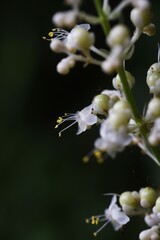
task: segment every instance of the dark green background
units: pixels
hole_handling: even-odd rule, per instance
[[[67,77],[60,76],[56,71],[56,65],[62,57],[51,52],[49,48],[49,43],[42,39],[53,27],[51,20],[52,14],[59,10],[68,8],[63,5],[63,1],[36,1],[4,1],[1,6],[0,69],[0,130],[1,141],[0,162],[0,239],[5,240],[61,240],[65,239],[88,240],[94,238],[92,234],[100,226],[92,226],[85,223],[86,217],[103,212],[110,202],[110,197],[103,196],[103,193],[113,192],[120,193],[126,190],[138,190],[144,186],[150,186],[159,187],[159,170],[155,163],[147,157],[141,154],[137,148],[127,148],[123,154],[119,154],[116,159],[107,158],[101,166],[93,160],[87,165],[83,164],[82,157],[92,149],[94,140],[98,135],[98,129],[94,128],[76,137],[76,126],[63,133],[62,138],[58,138],[58,131],[54,129],[57,118],[65,112],[75,112],[90,104],[93,96],[105,88],[111,88],[111,76],[107,77],[96,67],[90,66],[85,68],[79,63]],[[157,33],[155,37],[149,38],[143,35],[136,45],[136,50],[133,59],[126,63],[126,67],[136,76],[136,83],[134,92],[139,109],[143,109],[145,103],[149,100],[148,89],[145,84],[146,72],[149,66],[157,60],[157,45],[159,40],[160,16],[160,6],[158,1],[152,1],[155,15],[155,22],[157,26]],[[138,232],[146,227],[141,219],[133,219],[127,226],[123,232],[114,232],[111,225],[98,234],[97,239],[138,239]],[[98,47],[104,40],[103,35],[100,29],[97,29],[96,42]],[[92,1],[84,2],[88,10],[93,11]]]

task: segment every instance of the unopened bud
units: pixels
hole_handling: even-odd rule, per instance
[[[95,96],[92,103],[93,109],[95,113],[101,114],[105,115],[108,111],[109,107],[109,98],[110,100],[109,96],[108,96],[104,94],[100,94],[96,96]]]
[[[142,188],[139,193],[140,193],[140,204],[143,208],[147,208],[152,207],[155,203],[157,197],[157,193],[156,192],[153,188],[149,187],[144,187],[146,188]]]
[[[120,24],[115,26],[111,29],[111,30],[107,38],[107,42],[110,47],[113,47],[117,45],[122,45],[126,44],[129,41],[130,35],[129,29],[124,25]]]
[[[146,116],[146,120],[154,120],[155,118],[160,117],[160,98],[156,97],[152,99],[151,100],[148,105]]]
[[[150,10],[150,8],[137,8],[139,7],[135,8],[131,11],[130,17],[132,22],[135,26],[136,27],[143,29],[141,28],[143,28],[151,22],[152,18],[152,14]]]
[[[115,89],[119,90],[123,90],[123,88],[121,80],[119,74],[116,74],[118,75],[114,78],[113,78],[112,82]],[[133,88],[133,87],[135,83],[135,79],[134,77],[130,72],[126,71],[125,72],[126,76],[130,89]]]

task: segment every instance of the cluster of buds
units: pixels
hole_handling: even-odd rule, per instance
[[[123,0],[112,10],[108,0],[103,0],[103,7],[99,0],[94,1],[99,17],[81,11],[80,7],[83,1],[77,0],[66,0],[65,2],[73,8],[67,11],[54,14],[53,19],[53,23],[57,26],[49,34],[49,38],[43,37],[50,41],[50,48],[55,53],[62,53],[66,55],[57,65],[57,72],[63,75],[69,74],[70,70],[75,66],[78,61],[84,63],[84,67],[90,64],[99,66],[103,73],[108,74],[115,74],[112,80],[113,90],[105,89],[93,98],[88,106],[75,113],[70,113],[58,118],[55,128],[68,121],[73,121],[58,133],[60,137],[62,132],[77,123],[78,125],[77,135],[89,129],[94,125],[99,125],[99,137],[95,140],[93,154],[102,163],[104,153],[114,159],[118,153],[123,151],[128,145],[136,145],[160,166],[160,154],[158,155],[157,147],[160,142],[160,49],[158,49],[158,61],[151,65],[147,73],[146,82],[149,88],[149,92],[153,95],[146,108],[142,117],[137,109],[131,92],[136,80],[133,74],[125,67],[125,62],[134,55],[135,44],[143,34],[150,36],[155,35],[155,26],[152,22],[153,16],[150,4],[148,0]],[[99,231],[110,222],[116,231],[129,222],[130,217],[140,215],[144,217],[144,220],[149,229],[142,231],[139,235],[139,240],[160,240],[160,196],[159,192],[149,187],[145,187],[139,191],[125,192],[120,195],[114,194],[110,206],[105,211],[104,215],[93,216],[85,221],[95,224],[105,221],[104,225],[94,234],[96,236]],[[102,25],[105,35],[106,50],[95,46],[96,40],[96,34],[91,31],[94,24]],[[129,6],[130,13],[130,23],[133,28],[129,28],[125,21],[120,21],[123,10]],[[84,161],[88,162],[88,157],[84,157]],[[64,27],[70,30],[62,29]],[[119,197],[119,203],[116,202]]]
[[[118,70],[122,66],[124,66],[124,62],[133,55],[136,42],[140,37],[144,33],[151,37],[155,32],[155,27],[152,21],[152,15],[150,3],[146,0],[124,0],[112,11],[107,0],[103,2],[103,10],[106,14],[108,21],[117,20],[123,9],[129,5],[131,6],[130,17],[130,21],[136,29],[131,31],[128,26],[123,23],[116,23],[108,32],[106,36],[106,50],[99,49],[94,45],[96,37],[94,33],[90,32],[91,28],[91,24],[99,24],[99,18],[80,11],[80,6],[83,1],[71,1],[67,0],[66,3],[72,7],[72,13],[77,14],[73,22],[75,26],[70,31],[60,28],[64,26],[71,27],[67,20],[63,23],[62,19],[64,20],[69,11],[61,13],[59,12],[53,16],[53,21],[58,27],[49,32],[49,38],[44,38],[50,41],[50,47],[53,52],[58,53],[63,53],[67,55],[65,58],[61,59],[57,66],[57,72],[63,75],[69,74],[70,70],[75,66],[77,61],[83,62],[85,66],[89,64],[97,65],[101,68],[103,72],[110,74],[116,72],[116,76],[112,80],[114,90],[104,90],[99,94],[93,98],[91,104],[80,111],[70,114],[58,118],[56,128],[63,123],[69,120],[73,121],[70,125],[66,127],[59,132],[60,137],[63,131],[78,122],[78,128],[77,135],[88,129],[93,125],[100,125],[100,137],[95,141],[94,146],[95,151],[105,152],[112,157],[115,157],[117,153],[123,151],[125,147],[132,144],[136,144],[157,163],[156,157],[150,152],[143,138],[140,138],[140,129],[141,125],[146,125],[148,142],[152,145],[157,145],[160,141],[160,107],[160,67],[159,58],[160,52],[158,49],[158,62],[151,65],[147,73],[147,84],[153,97],[149,103],[145,115],[140,123],[136,121],[132,107],[128,101],[122,80],[122,77]],[[134,75],[129,71],[124,68],[124,76],[127,82],[127,86],[130,90],[134,87],[135,81]],[[78,24],[78,20],[88,20],[88,23],[82,23]],[[98,58],[94,57],[97,53]],[[75,25],[75,20],[77,21]]]
[[[95,237],[108,223],[111,223],[115,231],[119,230],[130,221],[131,217],[135,216],[139,216],[143,217],[146,224],[150,228],[142,231],[139,235],[140,240],[160,240],[160,192],[150,187],[145,187],[137,191],[127,191],[120,194],[121,195],[115,194],[111,194],[113,195],[111,203],[107,209],[105,209],[104,214],[93,216],[91,218],[87,218],[85,222],[97,225],[102,222],[105,222],[94,234]],[[110,193],[105,195],[111,195]],[[117,200],[118,197],[118,202]]]

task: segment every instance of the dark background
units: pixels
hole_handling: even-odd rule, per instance
[[[1,6],[0,70],[0,136],[1,140],[0,163],[0,239],[7,240],[61,240],[65,239],[88,240],[94,238],[92,234],[99,226],[86,225],[85,218],[95,214],[101,214],[108,205],[111,198],[102,195],[104,193],[113,192],[120,193],[127,190],[138,190],[142,187],[147,186],[159,187],[159,169],[154,162],[144,155],[136,148],[127,148],[125,152],[118,155],[116,159],[107,158],[103,164],[99,164],[93,159],[87,164],[82,163],[82,159],[93,147],[94,140],[98,135],[98,129],[94,128],[78,136],[76,134],[76,126],[64,132],[61,138],[58,137],[58,130],[54,128],[57,118],[65,112],[75,112],[89,105],[94,95],[106,88],[112,88],[111,81],[111,76],[105,76],[98,67],[89,66],[84,69],[82,64],[77,64],[68,76],[60,76],[56,71],[56,65],[62,57],[51,52],[48,42],[42,39],[53,27],[51,20],[52,15],[57,11],[68,8],[60,0],[53,1],[49,0],[43,1],[23,1],[15,0],[3,2]],[[136,50],[133,58],[126,63],[126,68],[132,72],[136,78],[134,93],[138,106],[141,111],[149,99],[148,89],[145,83],[146,72],[151,64],[157,61],[157,46],[159,39],[160,18],[159,14],[160,6],[158,1],[152,1],[155,16],[154,21],[157,27],[156,36],[149,38],[144,35],[136,45]],[[122,232],[114,232],[110,224],[97,235],[97,239],[138,239],[138,233],[146,227],[142,220],[134,218]],[[103,34],[100,29],[94,29],[97,31],[96,38],[97,47],[104,41]],[[85,2],[86,9],[95,12],[91,1]]]

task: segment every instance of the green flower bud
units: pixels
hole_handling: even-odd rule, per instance
[[[128,123],[129,119],[128,114],[129,116],[128,112],[123,111],[115,112],[115,111],[111,113],[108,118],[108,121],[111,127],[116,130],[120,129],[122,127],[126,126]]]
[[[160,197],[158,197],[155,204],[154,209],[156,209],[156,212],[160,212]]]
[[[156,118],[160,116],[160,98],[156,97],[154,98],[149,102],[146,115],[146,120],[154,120]]]
[[[123,207],[125,205],[129,206],[133,208],[137,208],[139,205],[139,193],[136,197],[134,193],[133,195],[132,192],[128,191],[124,192],[120,195],[119,201],[121,206]]]
[[[77,49],[80,50],[84,51],[90,48],[94,43],[94,35],[91,33],[87,31],[83,28],[79,26],[78,26],[74,28],[73,28],[71,32],[69,33],[67,38],[66,47],[68,48],[72,47]]]
[[[118,75],[114,78],[113,78],[112,82],[115,89],[119,90],[123,90],[123,88],[119,74],[116,74]],[[130,72],[126,71],[125,72],[126,76],[130,89],[132,89],[135,83],[135,79],[134,77]]]
[[[131,12],[130,16],[132,23],[136,26],[134,27],[143,28],[151,22],[152,18],[152,14],[150,10],[150,8],[134,8]]]
[[[127,43],[129,41],[130,35],[129,28],[128,30],[127,26],[120,24],[119,24],[115,26],[111,29],[107,39],[107,42],[110,47],[113,47],[117,45],[123,45]]]
[[[94,112],[100,114],[104,115],[108,112],[109,106],[109,100],[110,100],[109,96],[108,96],[104,94],[100,94],[96,96],[95,96],[92,103],[93,108]]]
[[[147,208],[152,207],[155,203],[157,197],[157,193],[153,188],[149,187],[144,187],[146,188],[142,188],[139,193],[140,195],[140,204],[143,208]]]

